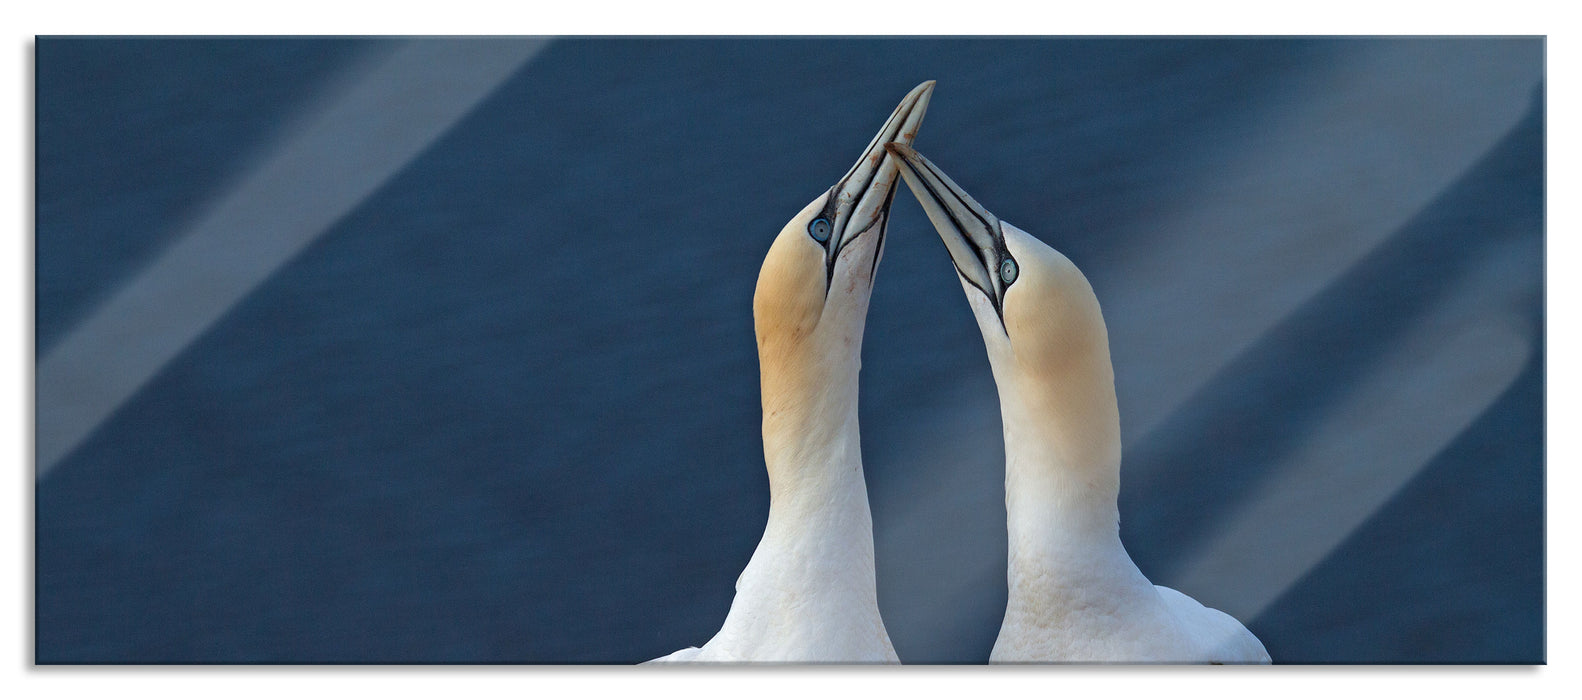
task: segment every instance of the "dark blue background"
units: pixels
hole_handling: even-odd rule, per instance
[[[36,661],[41,662],[634,662],[705,642],[719,626],[767,514],[750,300],[760,259],[783,222],[842,174],[898,99],[924,78],[940,83],[917,145],[995,212],[1058,247],[1087,271],[1104,302],[1108,264],[1146,241],[1127,222],[1182,194],[1202,153],[1227,138],[1222,125],[1274,103],[1296,78],[1332,65],[1370,43],[1353,40],[590,40],[558,40],[181,354],[37,485]],[[1123,537],[1144,573],[1167,585],[1213,508],[1232,505],[1327,403],[1390,350],[1396,329],[1430,310],[1453,279],[1501,245],[1518,245],[1533,354],[1517,379],[1380,510],[1249,624],[1278,662],[1541,662],[1544,658],[1543,286],[1544,118],[1540,83],[1516,126],[1378,247],[1274,327],[1152,433],[1128,442],[1121,504]],[[390,42],[349,40],[38,40],[37,50],[37,354],[44,358],[67,331],[160,252],[204,203],[224,193],[344,68]],[[895,533],[899,513],[933,506],[906,502],[907,485],[935,478],[907,457],[916,422],[988,426],[976,485],[997,489],[997,412],[983,347],[942,248],[914,201],[900,194],[869,318],[862,378],[864,453],[876,524],[881,604],[902,661],[983,662],[1004,609],[1003,569],[945,608],[928,604],[926,566],[956,566]],[[1003,511],[974,510],[953,530],[990,559],[1004,557]]]

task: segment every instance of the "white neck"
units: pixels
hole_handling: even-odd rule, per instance
[[[1008,620],[1015,614],[1035,618],[1035,624],[1065,624],[1056,618],[1072,611],[1101,611],[1115,604],[1113,597],[1152,593],[1152,587],[1128,557],[1118,535],[1118,502],[1120,458],[1119,419],[1107,346],[1099,345],[1091,352],[1037,373],[1026,372],[1011,353],[1008,342],[991,342],[991,359],[1000,396],[1006,455],[1006,497],[1008,540]]]
[[[1112,630],[1118,617],[1156,599],[1153,587],[1131,560],[1119,539],[1117,506],[1119,445],[1107,445],[1104,434],[1095,435],[1069,412],[1051,408],[1092,409],[1066,401],[1048,402],[1049,396],[1030,398],[1017,388],[1038,390],[1043,387],[1000,384],[1006,455],[1006,498],[1008,537],[1008,603],[992,659],[1102,658],[1103,654],[1083,647]]]
[[[1118,532],[1119,446],[1109,444],[1113,431],[1095,431],[1087,419],[1076,418],[1075,412],[1101,410],[1100,406],[1087,405],[1088,399],[1066,396],[1032,397],[1017,389],[1043,391],[1045,387],[1020,385],[1000,389],[1006,457],[1006,483],[1008,522],[1013,558],[1021,547],[1023,554],[1068,556],[1085,555],[1097,546],[1120,546]]]
[[[1089,462],[1095,455],[1058,417],[1026,407],[1015,395],[1009,396],[1002,389],[1002,420],[1006,453],[1006,494],[1010,528],[1023,530],[1027,536],[1026,543],[1061,548],[1074,539],[1081,542],[1118,540],[1118,465]]]
[[[856,369],[837,365],[822,367],[823,381],[791,386],[780,384],[778,395],[766,398],[763,431],[766,464],[770,483],[770,513],[764,541],[809,542],[825,547],[845,544],[832,554],[863,556],[869,569],[872,565],[871,520],[861,462]],[[825,550],[802,550],[811,553]]]
[[[746,659],[797,661],[897,661],[878,611],[871,516],[861,463],[856,390],[856,361],[823,368],[825,381],[809,383],[807,390],[765,381],[764,445],[771,490],[769,519],[761,542],[738,582],[737,594],[724,626],[711,644],[725,645],[733,656]]]
[[[748,574],[784,579],[773,590],[774,594],[798,595],[817,590],[837,593],[826,601],[866,605],[874,595],[874,562],[871,515],[862,468],[856,399],[852,398],[828,409],[809,412],[814,425],[765,422],[765,456],[770,478],[770,511],[764,537]]]

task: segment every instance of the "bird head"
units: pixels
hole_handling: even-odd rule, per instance
[[[923,119],[934,84],[929,80],[909,92],[847,173],[790,220],[775,239],[763,263],[754,296],[754,317],[762,364],[793,365],[799,374],[846,360],[858,359],[869,299],[886,232],[890,208],[899,179],[895,158],[884,149],[887,143],[911,144]]]
[[[1064,421],[1076,421],[1074,406],[1082,406],[1079,412],[1099,423],[1119,422],[1114,416],[1113,369],[1110,360],[1106,328],[1097,298],[1086,276],[1067,257],[1036,238],[990,213],[926,158],[904,144],[886,146],[899,162],[900,172],[945,243],[980,328],[1002,398],[1050,409]]]

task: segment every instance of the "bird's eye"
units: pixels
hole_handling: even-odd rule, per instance
[[[1008,286],[1015,281],[1018,275],[1018,267],[1014,260],[1007,258],[1001,263],[999,272],[1003,282]]]
[[[811,236],[816,240],[822,243],[828,241],[831,233],[831,223],[826,219],[821,217],[814,220],[809,224],[808,229]]]

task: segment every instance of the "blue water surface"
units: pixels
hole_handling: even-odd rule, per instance
[[[1063,251],[1088,274],[1103,304],[1125,291],[1172,296],[1120,271],[1174,232],[1166,223],[1226,177],[1263,166],[1307,119],[1300,106],[1344,91],[1347,67],[1379,54],[1388,78],[1406,86],[1455,80],[1460,66],[1415,55],[1496,56],[1530,79],[1510,98],[1471,81],[1415,129],[1452,131],[1487,108],[1515,115],[1424,198],[1401,197],[1399,223],[1251,339],[1143,433],[1131,422],[1151,394],[1126,382],[1151,368],[1117,362],[1125,443],[1121,535],[1145,575],[1173,586],[1226,520],[1278,479],[1321,424],[1357,409],[1349,390],[1372,381],[1420,318],[1458,313],[1455,299],[1512,298],[1496,308],[1531,350],[1510,381],[1469,406],[1471,423],[1455,429],[1397,492],[1246,622],[1278,663],[1544,662],[1544,41],[1301,39],[558,39],[186,348],[36,486],[35,650],[37,663],[632,663],[705,642],[717,630],[768,514],[751,301],[759,262],[786,220],[843,174],[899,98],[925,78],[939,83],[917,146],[991,210]],[[329,39],[39,39],[36,44],[37,354],[42,359],[320,106],[398,41]],[[979,333],[932,227],[906,192],[899,193],[870,313],[861,379],[864,463],[873,503],[881,609],[903,662],[985,662],[1005,606],[1002,450],[993,383]],[[1324,198],[1335,169],[1311,162],[1274,173],[1287,196],[1238,202],[1288,218],[1350,201]],[[1113,310],[1110,335],[1169,348],[1172,322]],[[1251,280],[1245,295],[1274,294],[1287,278],[1205,269]],[[1408,435],[1426,418],[1394,413],[1380,420]],[[1338,162],[1382,145],[1361,141],[1328,152]],[[1430,153],[1402,152],[1402,168],[1436,162]],[[1507,272],[1478,276],[1493,259]]]

